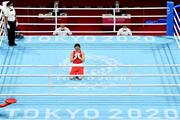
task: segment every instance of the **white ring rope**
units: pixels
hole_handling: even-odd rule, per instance
[[[164,26],[168,24],[166,23],[116,23],[116,27],[118,25],[122,25],[120,26],[125,25],[132,25],[137,26],[135,25],[140,26],[146,26],[144,25],[149,26],[147,25],[152,26]],[[103,23],[104,24],[98,23],[99,24],[95,23],[90,23],[92,24],[86,23],[63,23],[63,25],[68,25],[66,26],[72,25],[70,26],[75,26],[79,25],[84,26],[89,25],[90,26],[94,25],[92,26],[112,26],[115,24],[111,23],[107,23],[109,24]],[[53,23],[19,23],[19,25],[28,25],[31,26],[29,25],[37,26],[35,25],[41,26],[46,25],[53,26],[57,24]],[[58,24],[56,25],[60,25],[62,24]]]
[[[1,30],[3,30],[4,24],[4,19],[3,17],[0,23]]]
[[[175,17],[174,18],[175,23],[174,27],[175,33],[174,32],[174,37],[179,48],[180,48],[180,37],[179,33],[180,29],[177,21]],[[177,28],[176,26],[177,24]],[[178,29],[178,30],[177,31],[177,29]]]
[[[57,18],[55,17],[60,18],[114,18],[114,16],[68,16],[70,15],[66,16],[46,16],[32,15],[17,15],[17,19],[18,17],[23,18],[27,18],[25,17],[32,18]],[[142,17],[147,18],[151,17],[150,18],[154,17],[157,18],[157,17],[160,18],[165,18],[168,16],[166,15],[140,15],[136,16],[134,15],[132,16],[115,16],[115,18],[134,18],[132,17],[137,18],[144,18]]]
[[[175,22],[174,29],[175,30],[174,37],[178,46],[180,48],[180,36],[179,36],[179,32],[180,32],[180,26],[179,26],[178,22],[180,23],[180,18],[175,8],[174,8],[174,13],[175,13],[174,22]],[[177,16],[177,19],[176,19]],[[177,21],[177,20],[179,20]],[[176,27],[177,26],[177,27]]]
[[[111,75],[78,75],[80,77],[180,77],[180,74],[113,74]],[[0,74],[0,77],[76,77],[77,75],[71,75],[51,74],[52,75],[44,74]]]
[[[81,96],[88,97],[93,96],[102,97],[105,96],[103,97],[111,96],[115,96],[113,97],[118,96],[155,96],[159,97],[158,96],[160,97],[165,96],[163,97],[173,96],[180,97],[180,94],[0,94],[0,96],[48,96],[46,97],[51,96],[67,96],[71,97],[76,96]]]
[[[121,10],[165,10],[168,8],[166,7],[141,7],[127,8],[34,8],[20,7],[15,7],[15,9],[20,10],[97,10],[95,11],[100,10],[118,10],[116,9]]]
[[[1,47],[5,34],[5,33],[3,33],[1,38],[0,41],[0,45]]]
[[[180,87],[180,84],[134,84],[128,85],[130,84],[51,84],[50,87],[130,87],[128,86],[135,87]],[[45,84],[0,84],[0,87],[49,87],[49,85]]]
[[[175,18],[174,19],[175,23],[174,27],[176,35],[178,35],[179,37],[180,27],[177,22]],[[176,26],[177,26],[177,27],[176,28]]]
[[[1,36],[4,32],[4,29],[5,25],[4,23],[1,27],[0,34]]]
[[[0,25],[0,47],[2,44],[2,42],[4,38],[5,33],[4,32],[4,25],[5,27],[4,23],[4,19],[3,14],[1,9],[0,16],[1,20]]]
[[[1,8],[0,10],[0,17],[4,16],[3,15],[3,12]]]
[[[175,33],[174,32],[174,37],[178,46],[179,49],[180,47],[180,43]]]
[[[119,31],[70,31],[73,33],[116,33]],[[132,31],[132,33],[150,33],[148,34],[155,33],[166,33],[166,31]],[[17,31],[15,32],[28,33],[52,33],[55,31]]]
[[[138,65],[134,64],[135,65],[131,64],[129,65],[125,65],[121,64],[123,65],[82,65],[85,67],[180,67],[180,64],[142,64],[142,65],[140,64],[136,64]],[[36,68],[43,67],[49,68],[47,67],[73,67],[73,65],[0,65],[0,67],[32,67]]]
[[[3,30],[4,24],[0,31],[0,37],[1,35],[1,38],[4,31]]]
[[[177,37],[180,41],[180,37],[177,29],[174,25],[175,32],[177,36]]]
[[[88,15],[82,16],[75,15],[55,16],[51,16],[47,14],[45,15],[41,14],[43,15],[17,15],[17,17],[26,18],[55,18],[55,24],[54,22],[50,23],[18,23],[19,26],[54,26],[56,29],[58,25],[62,25],[57,23],[57,18],[110,18],[114,19],[114,23],[63,23],[64,25],[69,26],[113,26],[113,30],[111,31],[97,31],[99,32],[93,31],[72,31],[72,33],[94,33],[102,34],[103,33],[117,33],[116,28],[117,25],[121,26],[125,25],[130,26],[166,26],[166,23],[116,23],[116,18],[155,18],[165,18],[168,16],[166,15],[130,15],[118,16],[114,15],[110,16],[101,15],[93,16],[86,16]],[[114,11],[118,9],[116,8],[31,8],[15,7],[15,9],[20,10],[55,10],[53,9],[60,10],[112,10]],[[164,10],[162,9],[166,10],[168,8],[166,7],[136,7],[132,8],[117,8],[120,10],[160,10],[158,9]],[[165,31],[132,31],[133,34],[139,33],[158,34],[164,34],[167,32]],[[23,33],[51,33],[48,31],[49,32],[43,31],[36,31],[38,32],[32,31],[27,31],[19,31]]]
[[[176,9],[174,7],[174,10],[175,14],[178,19],[179,23],[180,22],[180,18],[178,14]]]
[[[4,18],[1,10],[0,15],[0,21],[1,19],[0,23],[0,27],[1,27],[4,21]],[[2,28],[1,29],[2,31]]]
[[[175,23],[174,27],[176,28],[176,26],[177,26],[179,33],[180,31],[180,27],[175,17],[174,18]]]

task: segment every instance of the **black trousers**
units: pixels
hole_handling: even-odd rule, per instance
[[[8,28],[8,39],[9,45],[11,45],[15,44],[15,33],[16,25],[16,21],[8,21],[8,25],[9,23],[10,28]]]

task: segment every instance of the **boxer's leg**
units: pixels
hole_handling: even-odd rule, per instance
[[[79,67],[78,70],[78,75],[82,75],[77,78],[80,80],[84,79],[83,78],[84,72],[84,67]]]

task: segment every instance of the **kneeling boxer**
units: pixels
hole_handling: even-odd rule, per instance
[[[78,43],[74,45],[74,49],[75,49],[71,54],[70,58],[70,62],[74,63],[73,64],[73,65],[70,72],[70,80],[76,79],[81,80],[83,79],[84,72],[84,68],[83,64],[85,61],[85,55],[83,51],[81,51],[81,48],[80,43],[79,45]]]

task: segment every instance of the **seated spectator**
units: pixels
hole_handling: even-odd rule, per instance
[[[59,1],[60,0],[55,0],[54,3],[49,6],[51,8],[62,8],[62,6]],[[56,11],[58,16],[64,14],[64,10],[56,9],[51,10],[49,11],[53,14],[51,15],[55,15]]]
[[[117,35],[118,36],[132,36],[132,31],[126,26],[124,26],[118,30]]]
[[[64,36],[68,36],[72,35],[72,33],[69,28],[65,27],[62,23],[62,25],[60,25],[60,27],[56,29],[53,33],[53,35]]]
[[[115,9],[115,15],[121,15],[126,13],[125,10]],[[121,8],[119,1],[115,1],[115,5],[114,3],[113,8]],[[111,13],[114,15],[114,14],[113,10]]]

